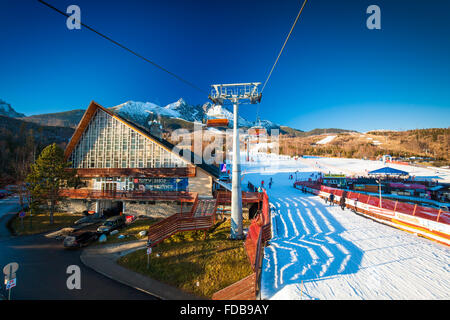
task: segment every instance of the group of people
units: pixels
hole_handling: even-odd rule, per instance
[[[346,207],[346,195],[345,193],[340,197],[339,204],[339,205],[343,211]],[[325,198],[325,202],[326,204],[328,200],[329,201],[331,206],[334,206],[334,201],[335,197],[334,194],[331,193],[328,198]]]
[[[258,188],[258,192],[262,192],[262,191],[264,187],[264,180],[262,180],[260,186]],[[268,184],[269,188],[270,190],[273,183],[273,178],[271,177]]]

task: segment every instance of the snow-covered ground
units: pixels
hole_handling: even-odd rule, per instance
[[[350,159],[319,158],[293,160],[285,157],[263,155],[255,162],[243,165],[243,188],[249,181],[258,186],[263,179],[266,186],[271,176],[274,182],[268,192],[271,205],[273,209],[272,220],[273,237],[264,252],[261,286],[262,299],[450,299],[450,248],[446,246],[376,222],[358,215],[347,209],[343,211],[340,207],[327,205],[319,197],[304,193],[292,187],[293,181],[288,179],[289,174],[297,175],[298,179],[305,179],[318,171],[345,172],[363,173],[384,166],[381,162]],[[417,174],[434,175],[431,169],[407,168],[401,166],[401,170],[417,169]]]
[[[404,171],[408,172],[413,176],[418,178],[423,177],[439,177],[441,182],[450,182],[450,170],[437,168],[426,167],[420,167],[388,163],[384,165],[381,161],[357,159],[337,158],[300,158],[299,161],[309,165],[319,171],[326,173],[330,172],[333,173],[343,173],[353,175],[367,175],[368,172],[374,170],[387,166]]]

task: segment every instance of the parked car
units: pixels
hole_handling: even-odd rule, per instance
[[[88,231],[77,234],[69,235],[64,238],[63,245],[66,248],[80,248],[88,245],[88,244],[97,240],[99,236],[96,232]]]
[[[103,234],[105,233],[108,234],[112,231],[120,228],[124,226],[126,221],[125,216],[121,215],[119,216],[115,216],[107,219],[102,225],[98,227],[97,232]]]

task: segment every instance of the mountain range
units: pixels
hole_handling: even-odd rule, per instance
[[[366,157],[374,158],[383,154],[390,154],[396,156],[412,155],[417,156],[433,155],[439,161],[439,165],[448,165],[450,160],[449,152],[450,148],[450,128],[443,128],[412,130],[398,132],[382,130],[365,133],[335,128],[316,129],[309,131],[304,131],[289,127],[276,124],[268,120],[262,120],[257,122],[268,129],[277,128],[283,136],[280,145],[280,151],[284,154],[303,154],[357,158]],[[69,140],[82,117],[85,112],[82,108],[69,111],[28,116],[14,110],[10,104],[0,100],[0,164],[10,162],[15,151],[15,147],[23,145],[23,138],[31,135],[40,147],[56,142],[63,147]],[[231,122],[228,126],[232,127],[233,117],[232,112],[220,106],[207,103],[203,105],[191,105],[182,99],[163,107],[150,102],[145,102],[128,101],[122,104],[108,108],[113,112],[151,130],[157,120],[163,128],[163,132],[168,138],[173,130],[180,128],[184,128],[192,131],[195,121],[203,122],[205,117],[223,116]],[[256,124],[241,117],[238,120],[240,126],[248,128]],[[331,135],[337,135],[332,140],[326,137]],[[321,141],[328,142],[316,144]],[[217,128],[208,128],[213,130]]]
[[[146,127],[150,119],[158,118],[171,125],[175,122],[178,124],[174,127],[184,127],[191,128],[194,121],[202,122],[209,117],[223,117],[229,120],[229,127],[233,127],[233,113],[223,106],[218,105],[214,105],[208,102],[202,105],[192,105],[187,103],[184,99],[181,98],[177,101],[164,106],[160,106],[151,102],[144,102],[130,101],[108,108],[108,109],[125,118],[142,126]],[[76,128],[83,115],[85,110],[79,109],[56,113],[51,113],[28,116],[15,112],[11,107],[4,115],[43,125],[50,125]],[[269,120],[262,120],[257,122],[253,122],[239,116],[238,123],[240,127],[251,127],[258,124],[268,129],[280,129],[281,132],[288,133],[282,128],[288,128],[289,132],[294,132],[301,133],[301,130],[281,126]]]
[[[151,121],[159,120],[163,126],[164,130],[170,132],[179,128],[193,129],[194,121],[203,122],[206,118],[223,117],[229,120],[229,127],[233,128],[233,113],[226,108],[220,105],[214,105],[208,102],[202,105],[194,105],[188,104],[182,97],[180,99],[165,106],[160,106],[151,102],[128,101],[124,103],[108,108],[111,111],[123,117],[144,127],[148,127]],[[9,104],[0,99],[0,115],[6,116],[20,120],[33,123],[44,126],[52,126],[70,128],[75,129],[82,117],[85,111],[84,109],[76,109],[68,111],[53,113],[49,113],[27,116],[14,110]],[[269,120],[250,121],[239,115],[238,121],[239,127],[248,128],[257,125],[264,127],[270,132],[270,129],[279,129],[280,134],[284,134],[294,137],[302,137],[314,135],[348,132],[352,132],[352,130],[337,129],[316,129],[309,131],[304,131],[294,128],[277,124]]]

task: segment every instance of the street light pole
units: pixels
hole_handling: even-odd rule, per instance
[[[379,206],[380,208],[382,207],[382,203],[381,188],[381,179],[375,181],[378,182],[379,186]]]

